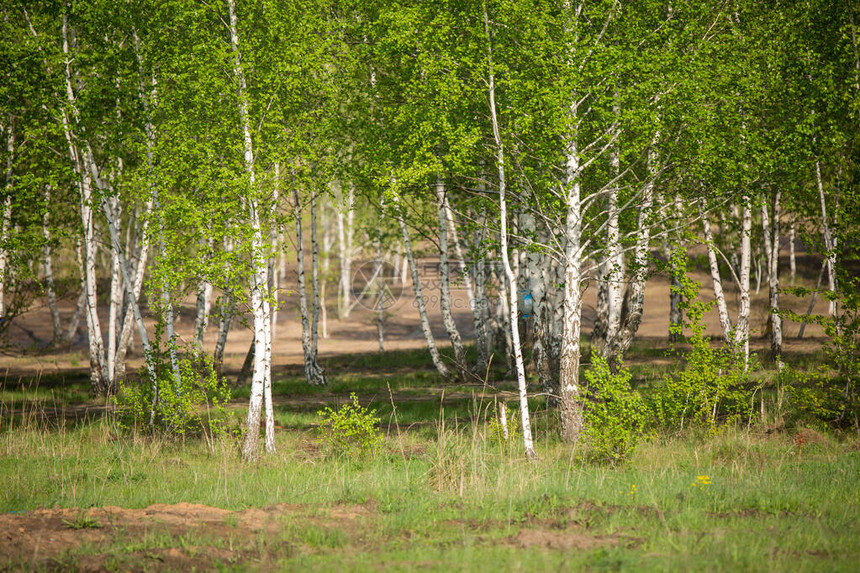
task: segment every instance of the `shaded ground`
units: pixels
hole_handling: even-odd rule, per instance
[[[284,504],[233,511],[198,504],[180,503],[172,505],[158,504],[140,509],[109,507],[82,509],[39,509],[23,514],[0,515],[0,567],[6,563],[10,568],[91,571],[121,570],[127,571],[178,570],[210,571],[229,566],[264,570],[276,567],[278,559],[336,550],[344,557],[353,552],[381,550],[386,540],[374,534],[378,529],[379,514],[374,503],[318,507]],[[559,551],[588,550],[621,545],[631,547],[639,544],[638,539],[628,536],[591,534],[586,526],[574,520],[530,520],[514,533],[506,534],[511,528],[502,523],[472,520],[467,523],[455,520],[445,523],[448,528],[468,530],[478,544],[489,544],[520,549],[538,549]],[[566,512],[574,517],[582,514],[583,507]]]
[[[121,569],[125,571],[172,570],[214,570],[217,565],[245,563],[260,566],[276,556],[288,556],[300,550],[313,550],[320,542],[325,546],[327,537],[336,537],[340,545],[362,544],[365,528],[376,512],[371,508],[356,505],[314,508],[283,504],[240,511],[231,511],[197,504],[181,503],[173,505],[158,504],[141,509],[110,507],[83,509],[40,509],[21,515],[0,515],[0,566],[5,563],[23,568],[38,567],[91,571]]]

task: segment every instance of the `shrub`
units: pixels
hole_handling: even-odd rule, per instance
[[[119,427],[123,429],[147,429],[177,436],[194,435],[208,433],[216,437],[227,430],[229,421],[224,406],[231,397],[230,388],[218,378],[210,358],[195,349],[190,349],[179,356],[179,380],[166,360],[155,360],[156,370],[155,388],[147,376],[142,376],[142,380],[134,383],[124,382],[120,384],[120,390],[116,398]]]
[[[676,426],[681,430],[690,425],[704,425],[714,429],[721,422],[731,422],[751,415],[753,394],[749,382],[749,372],[753,367],[746,364],[742,353],[733,343],[727,341],[716,347],[711,344],[711,339],[704,334],[705,328],[703,316],[715,305],[715,301],[703,302],[698,299],[699,285],[681,272],[678,286],[673,286],[673,291],[682,293],[685,318],[682,326],[672,328],[675,334],[683,337],[684,326],[693,333],[685,339],[691,346],[690,352],[683,356],[679,356],[679,367],[674,372],[664,377],[663,384],[650,392],[647,401],[653,422],[659,426]],[[682,254],[675,256],[682,260],[674,267],[684,269],[686,265]]]
[[[380,444],[382,436],[376,427],[380,422],[375,410],[370,410],[361,406],[355,393],[350,394],[351,403],[345,404],[334,410],[330,407],[326,407],[316,413],[322,418],[319,428],[321,444],[332,453],[355,457],[373,452]]]
[[[623,365],[620,360],[616,374],[611,371],[606,359],[596,355],[592,360],[591,368],[584,372],[584,376],[588,383],[585,393],[588,400],[584,411],[585,432],[589,445],[589,456],[596,461],[608,462],[614,464],[625,461],[636,447],[643,424],[643,405],[640,397],[631,387],[630,382],[632,375]]]

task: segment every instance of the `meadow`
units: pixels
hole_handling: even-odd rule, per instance
[[[251,463],[242,460],[236,435],[168,437],[121,429],[115,409],[86,398],[89,380],[71,375],[5,381],[0,398],[0,568],[11,570],[394,570],[404,570],[775,571],[854,571],[860,549],[860,442],[856,435],[774,420],[689,429],[683,432],[647,431],[627,462],[614,465],[588,461],[583,446],[560,443],[555,412],[539,397],[532,400],[538,461],[526,461],[513,423],[508,441],[501,434],[495,413],[500,402],[516,405],[513,382],[443,384],[422,351],[400,351],[377,355],[340,356],[326,360],[331,382],[326,388],[308,387],[298,366],[275,373],[276,452]],[[347,404],[351,391],[377,418],[381,442],[363,454],[340,451],[322,442],[319,409]],[[644,360],[631,368],[637,385],[670,369]],[[248,396],[236,390],[229,406],[238,427]],[[660,355],[657,349],[638,348],[637,356]]]

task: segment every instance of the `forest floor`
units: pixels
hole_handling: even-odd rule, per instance
[[[577,449],[558,442],[555,415],[539,397],[532,404],[538,462],[524,460],[516,437],[505,443],[489,422],[499,400],[515,404],[515,386],[497,360],[487,379],[443,384],[429,362],[409,289],[404,289],[396,305],[388,310],[384,354],[379,354],[374,314],[358,306],[347,321],[327,320],[328,338],[321,339],[321,361],[329,376],[328,388],[308,387],[303,376],[296,296],[284,297],[274,345],[273,372],[277,451],[252,464],[241,461],[235,437],[165,439],[121,432],[109,407],[89,397],[86,342],[80,333],[68,348],[51,348],[48,309],[38,305],[10,326],[0,364],[5,373],[0,398],[0,570],[158,571],[263,570],[525,570],[854,571],[860,547],[860,443],[856,435],[785,425],[776,411],[767,424],[727,426],[716,431],[646,436],[627,465],[612,467],[583,462]],[[384,442],[377,452],[362,459],[333,454],[320,443],[318,410],[346,402],[351,391],[376,412]],[[676,358],[667,352],[668,280],[658,276],[649,283],[643,326],[627,361],[640,388],[675,369]],[[796,339],[798,324],[786,326],[786,361],[803,369],[823,361],[821,330],[809,324],[805,339]],[[250,331],[238,326],[230,336],[225,363],[228,378],[237,374],[250,343]],[[753,303],[754,333],[763,328],[768,296],[765,284]],[[455,296],[458,322],[467,338],[471,333],[464,291]],[[194,312],[190,299],[180,312],[178,333],[189,339]],[[237,388],[229,407],[239,422],[247,405],[248,389]],[[435,334],[445,338],[432,288],[428,293]],[[767,371],[768,341],[757,337],[752,342]],[[816,267],[802,267],[799,284],[815,283]],[[595,292],[586,298],[585,331],[590,330]],[[783,304],[805,313],[807,302],[784,295]],[[718,335],[716,315],[707,316],[710,332]],[[74,301],[65,300],[64,321]],[[205,340],[213,345],[214,327]]]

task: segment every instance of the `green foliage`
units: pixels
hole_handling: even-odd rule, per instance
[[[798,419],[807,422],[816,421],[835,426],[851,426],[860,430],[860,297],[857,293],[860,288],[860,279],[846,277],[839,293],[823,292],[824,297],[838,301],[836,316],[816,315],[805,317],[789,311],[781,313],[790,319],[798,322],[806,320],[821,325],[828,340],[824,345],[824,352],[829,362],[812,372],[788,371],[789,380],[784,388],[790,397],[790,405]],[[791,289],[794,293],[803,294],[806,289]]]
[[[519,444],[520,421],[518,409],[505,407],[505,419],[507,431],[507,436],[501,421],[502,408],[494,408],[488,421],[487,428],[488,436],[491,441],[497,443],[501,446],[508,444]]]
[[[231,396],[230,388],[223,380],[219,380],[210,358],[195,349],[188,349],[179,359],[179,381],[165,360],[156,360],[157,381],[155,389],[146,377],[139,382],[125,382],[120,385],[120,391],[116,398],[118,409],[118,425],[124,430],[147,429],[177,436],[204,434],[215,436],[225,433],[229,426],[229,418],[224,408]]]
[[[586,425],[585,432],[589,442],[589,455],[593,460],[608,462],[614,464],[627,460],[636,447],[644,421],[644,410],[641,398],[631,387],[630,383],[632,375],[628,369],[624,368],[619,358],[619,367],[616,373],[612,372],[605,358],[597,356],[593,360],[591,368],[585,371],[584,375],[588,383],[586,394],[588,401],[584,413]]]
[[[376,410],[369,410],[359,404],[358,399],[355,393],[350,393],[351,403],[344,404],[335,410],[328,406],[316,413],[321,419],[319,428],[321,444],[332,453],[345,455],[349,457],[358,457],[374,452],[382,442],[382,436],[376,427],[381,421],[376,415]]]
[[[728,340],[716,347],[705,333],[704,314],[715,305],[715,301],[703,302],[698,299],[700,285],[681,272],[678,277],[680,285],[671,287],[683,296],[682,306],[685,312],[685,319],[682,326],[672,328],[674,333],[683,336],[685,327],[693,333],[685,339],[691,346],[691,351],[682,357],[683,368],[679,368],[664,377],[663,384],[649,391],[647,402],[654,424],[663,427],[677,427],[681,430],[692,425],[704,425],[714,429],[720,422],[727,423],[749,417],[752,410],[753,392],[750,388],[749,379],[750,366],[745,363],[743,352]],[[674,268],[686,269],[686,257],[682,254],[675,254],[678,261]]]
[[[68,520],[63,518],[62,522],[65,527],[75,530],[90,529],[97,529],[103,527],[98,520],[92,516],[81,511],[74,519]]]

